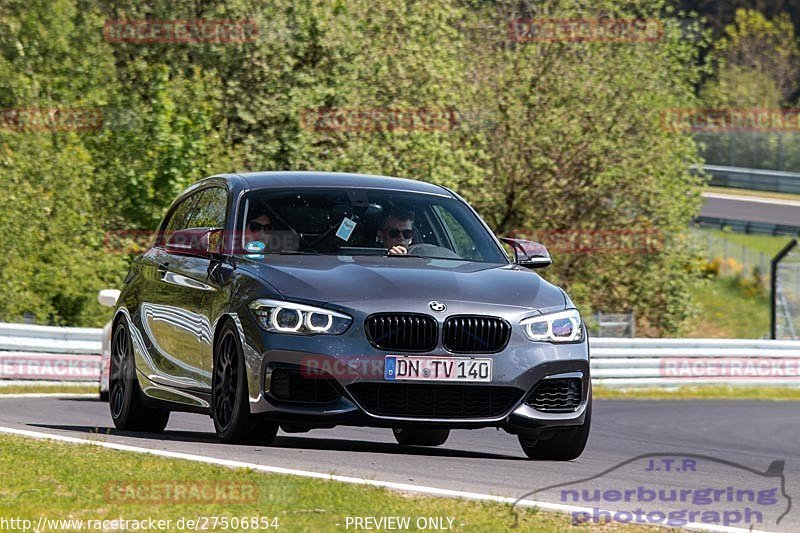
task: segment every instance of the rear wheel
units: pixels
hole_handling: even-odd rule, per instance
[[[584,450],[587,442],[591,424],[591,417],[592,403],[590,395],[586,410],[586,416],[583,424],[570,429],[552,430],[537,434],[522,433],[518,435],[519,442],[526,455],[531,459],[566,461],[578,458]]]
[[[214,367],[212,377],[212,417],[218,437],[226,443],[256,442],[267,446],[274,441],[279,425],[250,415],[246,373],[243,354],[237,330],[228,322],[221,330],[215,345]]]
[[[392,428],[396,441],[401,445],[432,446],[436,446],[444,444],[449,436],[450,429],[438,429],[407,427]]]
[[[111,416],[116,428],[123,430],[158,432],[162,432],[168,423],[170,412],[167,410],[145,407],[142,401],[142,394],[137,378],[130,334],[124,321],[120,321],[116,327],[112,338],[109,388],[108,397]]]

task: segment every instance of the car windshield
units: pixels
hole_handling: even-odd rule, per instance
[[[238,221],[241,232],[237,242],[237,253],[255,256],[270,254],[323,254],[343,256],[374,255],[387,255],[401,247],[402,252],[391,256],[402,262],[402,257],[420,257],[498,263],[508,263],[507,259],[490,234],[470,209],[457,199],[429,194],[363,189],[335,190],[327,189],[271,190],[253,191],[246,196]]]

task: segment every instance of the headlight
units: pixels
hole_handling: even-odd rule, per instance
[[[576,309],[570,309],[565,311],[539,316],[532,317],[524,319],[520,323],[526,336],[533,341],[544,341],[557,343],[572,342],[577,342],[583,340],[583,331],[580,314]]]
[[[344,314],[329,310],[295,303],[275,300],[260,299],[252,302],[250,308],[260,326],[265,330],[280,333],[304,335],[324,334],[337,335],[346,331],[353,319]]]

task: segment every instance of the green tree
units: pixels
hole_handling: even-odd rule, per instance
[[[733,22],[725,27],[724,34],[714,45],[709,56],[714,66],[714,75],[703,84],[700,94],[703,107],[714,109],[768,109],[775,110],[795,104],[791,101],[797,88],[797,81],[800,74],[800,54],[794,28],[787,14],[770,19],[756,10],[738,9]],[[769,169],[781,169],[800,168],[798,157],[800,139],[795,132],[763,131],[736,131],[698,135],[704,146],[704,155],[710,163]]]
[[[540,2],[521,12],[516,2],[499,2],[492,13],[481,13],[493,23],[480,25],[473,42],[476,105],[494,119],[494,126],[485,132],[481,151],[488,176],[487,183],[469,194],[498,233],[535,235],[538,230],[561,229],[654,231],[673,242],[700,209],[699,180],[688,172],[689,165],[698,161],[694,144],[689,135],[669,132],[661,121],[664,111],[694,106],[693,86],[699,82],[698,45],[684,38],[684,30],[662,1],[598,2],[588,11],[582,2]],[[692,254],[686,246],[673,244],[648,254],[602,252],[556,256],[554,267],[544,275],[565,285],[584,308],[635,311],[643,324],[663,333],[674,332],[691,311]],[[653,42],[509,42],[503,30],[512,18],[600,18],[657,18],[663,25],[663,37]],[[544,241],[557,249],[560,243]]]
[[[467,196],[500,234],[564,228],[654,230],[670,236],[680,234],[699,206],[697,181],[686,170],[697,158],[692,139],[664,128],[660,116],[667,109],[694,105],[693,87],[700,83],[698,41],[684,38],[685,27],[661,0],[604,1],[587,9],[583,2],[540,2],[521,12],[519,2],[368,0],[270,0],[110,2],[104,0],[7,1],[0,8],[0,103],[4,106],[83,106],[104,108],[104,127],[91,133],[0,132],[1,189],[14,199],[0,200],[0,234],[9,253],[3,258],[0,315],[9,320],[31,310],[41,319],[62,323],[100,323],[103,315],[95,305],[93,290],[121,279],[127,257],[103,252],[103,231],[132,228],[152,229],[179,190],[204,176],[229,171],[299,169],[350,171],[398,175],[442,183]],[[582,308],[633,309],[654,331],[671,332],[690,310],[691,254],[686,243],[677,241],[654,254],[556,256],[556,266],[544,275],[567,286]],[[657,42],[609,43],[512,43],[508,38],[508,20],[515,17],[661,18],[665,35]],[[260,28],[257,39],[240,43],[111,43],[102,36],[107,20],[221,19],[246,21]],[[321,108],[453,111],[460,120],[441,131],[320,131],[303,122],[304,113]],[[52,212],[65,224],[49,232]],[[28,241],[25,246],[10,242],[9,234]],[[20,186],[30,189],[30,197],[19,199]]]
[[[96,301],[96,291],[109,283],[118,283],[124,262],[121,256],[103,254],[102,220],[92,201],[93,166],[91,154],[84,148],[85,133],[53,130],[40,120],[36,125],[14,124],[13,110],[34,109],[40,118],[48,114],[47,109],[71,110],[81,108],[93,109],[108,95],[104,85],[110,80],[110,56],[104,55],[101,38],[83,31],[91,15],[81,12],[72,1],[11,1],[0,6],[0,107],[5,111],[5,120],[0,130],[0,250],[0,320],[20,320],[24,313],[32,313],[39,322],[62,324],[98,324],[104,314]]]
[[[770,20],[758,11],[737,8],[734,23],[725,27],[725,35],[715,43],[711,58],[717,64],[717,78],[704,87],[704,97],[711,105],[730,106],[775,107],[786,103],[797,87],[797,81],[800,74],[800,51],[792,22],[787,14],[782,14]]]

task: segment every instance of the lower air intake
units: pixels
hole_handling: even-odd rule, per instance
[[[371,383],[357,383],[349,386],[348,390],[362,407],[370,413],[374,415],[408,418],[467,419],[491,418],[505,415],[521,398],[523,391],[513,387],[451,385],[435,384]]]
[[[542,380],[534,389],[528,397],[525,403],[539,411],[546,412],[574,412],[580,405],[582,398],[582,382],[580,378],[555,378]]]
[[[333,402],[339,398],[340,394],[333,379],[314,375],[305,376],[299,368],[276,368],[272,370],[269,385],[269,394],[277,400],[288,402],[315,404],[325,404]]]

